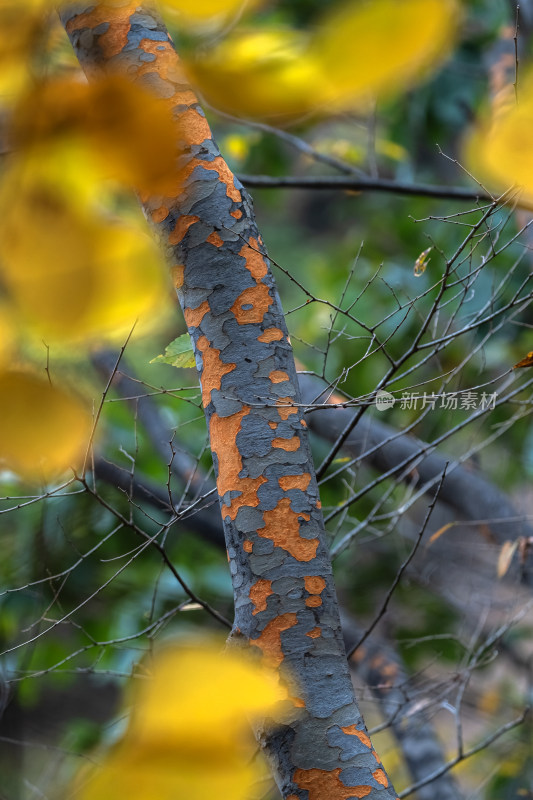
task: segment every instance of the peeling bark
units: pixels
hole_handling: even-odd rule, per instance
[[[222,159],[201,108],[180,73],[179,61],[164,25],[152,5],[77,3],[60,14],[79,59],[89,78],[101,71],[118,70],[157,94],[173,110],[183,147],[181,185],[174,198],[143,197],[144,211],[157,228],[173,268],[175,283],[194,347],[216,474],[235,596],[235,628],[272,663],[295,690],[291,719],[282,726],[262,733],[261,742],[273,766],[282,795],[291,800],[344,800],[367,797],[374,800],[396,797],[371,743],[352,692],[316,481],[308,444],[307,426],[301,412],[295,365],[278,294],[248,196]]]

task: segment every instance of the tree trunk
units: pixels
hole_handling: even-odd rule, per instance
[[[194,346],[215,469],[235,599],[235,627],[292,686],[294,706],[290,721],[272,731],[266,727],[260,737],[284,798],[307,800],[347,800],[351,798],[392,799],[396,795],[373,749],[354,697],[345,655],[331,565],[305,423],[299,403],[298,383],[289,339],[276,287],[255,221],[250,200],[221,157],[203,113],[180,72],[179,61],[163,23],[152,5],[77,3],[60,13],[81,64],[89,77],[103,71],[118,70],[142,86],[152,89],[174,112],[182,148],[183,187],[175,198],[143,197],[143,205],[168,253],[179,298]]]

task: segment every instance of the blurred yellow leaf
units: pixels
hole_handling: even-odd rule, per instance
[[[529,197],[533,197],[533,74],[521,76],[519,102],[505,112],[499,112],[479,124],[467,141],[465,151],[469,167],[478,177],[496,186],[499,191],[504,191],[515,185],[521,187]]]
[[[48,341],[67,341],[124,336],[140,316],[150,323],[150,315],[158,318],[170,303],[167,276],[156,247],[144,227],[113,223],[77,201],[76,194],[61,193],[61,171],[57,171],[57,184],[53,184],[54,169],[48,169],[46,162],[31,162],[36,170],[14,169],[6,179],[1,202],[0,235],[1,274],[12,308],[26,325]],[[85,179],[82,166],[78,165],[79,180]]]
[[[42,42],[45,35],[44,14],[51,4],[48,0],[1,0],[0,5],[0,92],[3,102],[10,99],[14,99],[28,84],[31,78],[31,59],[35,50]]]
[[[12,138],[19,148],[45,152],[47,147],[72,143],[81,140],[89,146],[102,171],[110,177],[146,192],[175,195],[179,189],[179,179],[177,166],[178,146],[178,127],[167,104],[136,84],[118,75],[110,75],[94,80],[89,84],[73,78],[58,78],[38,84],[22,98],[15,110],[12,127]]]
[[[256,746],[247,717],[266,713],[286,697],[274,675],[245,660],[235,652],[222,653],[219,645],[206,642],[203,646],[171,648],[157,655],[148,676],[136,682],[132,695],[132,714],[129,727],[124,738],[102,767],[79,775],[85,784],[81,792],[81,800],[115,800],[119,797],[127,797],[131,800],[182,800],[204,800],[209,797],[229,798],[236,800],[249,796],[250,785],[259,778],[258,765],[252,757]]]
[[[439,63],[451,47],[458,14],[458,4],[453,0],[374,0],[361,3],[351,3],[325,16],[312,36],[301,31],[278,28],[236,31],[210,50],[190,62],[187,68],[192,80],[209,102],[229,112],[249,117],[270,118],[283,122],[314,111],[336,111],[363,106],[371,96],[388,95],[424,76],[430,68]]]
[[[227,36],[216,46],[195,59],[186,63],[186,69],[191,79],[208,102],[230,113],[246,117],[265,118],[283,122],[296,116],[309,113],[315,106],[315,94],[324,77],[320,68],[309,49],[309,38],[303,31],[262,27],[261,30],[240,29]]]
[[[0,372],[0,467],[9,469],[26,478],[48,479],[76,464],[84,454],[84,449],[88,444],[91,427],[91,419],[79,400],[52,385],[46,380],[28,372],[8,370]]]
[[[230,651],[222,653],[219,645],[207,645],[200,648],[175,648],[162,653],[154,663],[153,679],[141,683],[137,689],[135,708],[131,723],[130,734],[139,742],[175,742],[177,747],[182,740],[196,742],[199,747],[209,742],[216,747],[226,746],[247,727],[245,714],[258,716],[287,697],[279,685],[277,675],[245,660],[239,655]],[[171,693],[168,687],[174,687]]]
[[[508,570],[515,552],[519,544],[519,540],[518,539],[514,541],[505,541],[500,550],[497,567],[497,576],[501,579],[506,574]]]
[[[388,95],[425,77],[429,69],[437,66],[450,50],[459,15],[459,5],[453,0],[366,0],[358,3],[348,3],[328,16],[317,30],[312,47],[329,81],[324,101],[340,108],[361,104],[369,95],[376,96]]]
[[[238,13],[242,10],[248,10],[260,4],[261,0],[200,0],[196,3],[191,3],[190,0],[162,0],[162,6],[168,10],[177,12],[184,17],[185,21],[196,22],[201,22],[212,21],[213,17],[225,16]]]

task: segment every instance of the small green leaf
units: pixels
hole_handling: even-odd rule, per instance
[[[170,343],[166,348],[164,355],[160,355],[150,361],[150,363],[165,363],[178,368],[190,368],[196,366],[194,355],[191,346],[189,334],[183,334]]]

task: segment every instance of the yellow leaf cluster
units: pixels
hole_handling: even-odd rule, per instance
[[[172,647],[156,657],[148,677],[137,682],[132,694],[132,710],[129,727],[123,739],[101,767],[80,776],[84,782],[80,800],[114,800],[118,797],[127,797],[133,800],[173,799],[202,800],[211,797],[239,799],[247,797],[252,782],[258,778],[258,768],[253,759],[254,749],[248,718],[266,714],[287,698],[280,688],[276,677],[232,653],[222,653],[218,644],[206,643],[201,646]]]
[[[194,24],[201,23],[210,22],[215,18],[220,17],[224,19],[245,10],[249,10],[253,7],[258,5],[261,0],[201,0],[201,2],[191,3],[190,0],[163,0],[162,6],[167,10],[177,12],[184,21]]]
[[[371,97],[388,96],[422,78],[441,61],[450,49],[457,23],[458,7],[455,0],[367,0],[359,3],[349,3],[327,14],[314,33],[283,29],[237,29],[208,52],[187,64],[191,78],[209,102],[226,111],[243,116],[286,121],[314,112],[332,112],[364,108]]]

